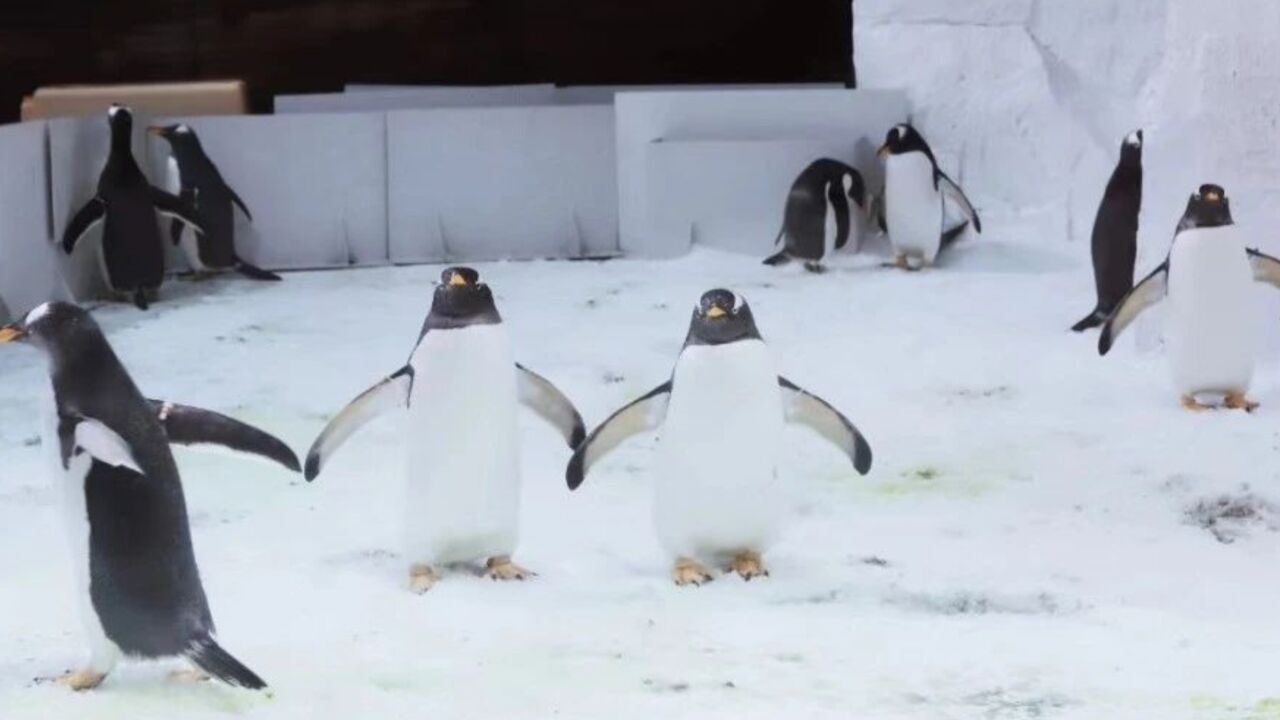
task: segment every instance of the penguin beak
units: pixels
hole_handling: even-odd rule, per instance
[[[449,285],[452,286],[466,286],[468,283],[464,276],[460,273],[455,272],[450,276]]]
[[[722,307],[715,305],[710,308],[706,313],[706,317],[713,319],[718,319],[728,314]]]
[[[167,138],[167,132],[166,128],[159,126],[150,126],[146,129],[148,134],[157,136],[163,138]]]
[[[887,157],[890,153],[890,149],[888,144],[883,144],[877,151],[877,158],[882,158]]]
[[[20,326],[16,325],[7,325],[0,329],[0,344],[23,340],[27,333]]]

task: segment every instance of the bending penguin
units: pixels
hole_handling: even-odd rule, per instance
[[[785,243],[781,251],[765,260],[764,264],[773,266],[785,264],[792,259],[804,260],[806,269],[812,272],[823,272],[822,261],[836,250],[845,247],[853,231],[850,200],[860,209],[865,205],[865,184],[857,170],[838,160],[824,158],[813,162],[796,178],[789,193],[784,212],[784,221],[774,244]]]
[[[282,280],[279,275],[256,267],[244,261],[237,255],[234,240],[236,206],[252,222],[252,215],[244,202],[223,178],[215,164],[206,154],[195,132],[185,124],[149,127],[148,132],[166,140],[170,145],[172,153],[167,163],[168,189],[196,209],[204,220],[206,233],[189,232],[184,223],[178,220],[172,222],[170,232],[173,243],[180,246],[191,268],[197,273],[234,270],[252,279],[274,281]]]
[[[1092,233],[1091,249],[1097,295],[1097,304],[1092,312],[1072,327],[1073,331],[1080,332],[1103,324],[1118,304],[1133,287],[1139,217],[1142,200],[1143,170],[1142,166],[1143,132],[1138,130],[1128,136],[1122,144],[1120,159],[1108,183],[1096,217]]]
[[[71,254],[77,242],[90,229],[99,223],[104,225],[101,255],[104,279],[113,292],[129,295],[140,310],[149,307],[148,293],[154,293],[163,282],[165,267],[164,249],[156,219],[157,213],[171,217],[202,233],[205,229],[199,214],[193,207],[176,196],[150,185],[137,164],[132,152],[132,113],[126,106],[112,105],[108,112],[111,146],[106,163],[99,177],[96,195],[74,215],[64,231],[62,246],[67,254]]]
[[[67,523],[78,584],[83,625],[90,642],[91,656],[86,668],[55,679],[77,691],[97,688],[123,657],[143,659],[183,657],[205,673],[231,685],[254,689],[265,688],[265,682],[219,646],[194,554],[183,490],[169,444],[213,444],[266,457],[297,472],[298,460],[284,444],[264,432],[213,412],[143,398],[91,316],[77,306],[54,302],[32,310],[21,323],[0,329],[0,342],[21,341],[35,346],[48,357],[52,384],[52,402],[46,414],[43,443],[49,452],[54,476],[62,479]]]
[[[416,345],[406,365],[353,400],[327,426],[313,444],[306,461],[305,477],[313,481],[344,441],[371,420],[393,409],[408,409],[405,520],[406,555],[411,559],[409,589],[418,594],[428,591],[438,581],[437,568],[443,565],[484,561],[486,575],[496,580],[521,580],[532,574],[511,561],[517,543],[520,487],[516,402],[521,402],[556,427],[571,449],[586,436],[581,417],[570,401],[550,382],[514,361],[509,336],[496,307],[491,290],[471,268],[457,267],[444,270]]]
[[[1219,185],[1206,184],[1192,195],[1173,242],[1168,258],[1128,293],[1104,325],[1099,341],[1099,353],[1106,356],[1117,338],[1142,311],[1168,296],[1170,303],[1166,328],[1170,366],[1185,409],[1199,411],[1212,407],[1201,403],[1201,395],[1221,395],[1227,408],[1253,411],[1258,405],[1247,398],[1257,350],[1256,326],[1250,321],[1257,311],[1249,286],[1253,281],[1264,282],[1280,288],[1280,260],[1246,247],[1243,235],[1233,223],[1228,197]]]
[[[900,124],[889,131],[878,155],[884,159],[885,169],[882,228],[887,232],[895,254],[893,265],[902,269],[917,270],[933,264],[939,252],[953,242],[963,232],[964,224],[944,233],[943,225],[945,217],[944,197],[954,201],[977,232],[983,232],[980,218],[961,188],[941,170],[931,149],[919,132],[909,124]]]
[[[806,425],[846,453],[859,473],[866,475],[872,465],[871,447],[853,424],[827,402],[778,375],[772,354],[760,335],[747,302],[729,290],[719,289],[706,292],[693,312],[689,332],[670,379],[611,415],[578,447],[565,471],[569,489],[577,489],[594,466],[621,442],[639,433],[662,428],[653,508],[660,541],[674,559],[673,578],[677,585],[700,584],[713,579],[708,565],[725,568],[747,580],[768,574],[762,556],[778,534],[786,498],[777,470],[784,421]]]

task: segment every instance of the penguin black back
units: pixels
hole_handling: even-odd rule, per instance
[[[1091,239],[1091,250],[1097,296],[1096,308],[1071,329],[1076,332],[1099,326],[1106,320],[1133,286],[1137,239],[1142,198],[1143,170],[1142,166],[1143,132],[1138,130],[1127,137],[1122,145],[1120,159],[1108,183],[1097,213]]]
[[[829,210],[835,216],[836,226],[832,245],[836,250],[845,247],[851,234],[851,213],[850,202],[860,208],[865,205],[865,182],[857,170],[843,162],[829,158],[820,158],[805,168],[792,184],[785,206],[783,224],[777,239],[785,244],[782,250],[764,261],[768,265],[780,265],[792,258],[806,260],[811,267],[822,260],[827,252],[826,225]]]

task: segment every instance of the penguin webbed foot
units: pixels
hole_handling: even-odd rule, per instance
[[[146,291],[142,288],[138,288],[134,291],[132,300],[137,308],[144,311],[149,309],[149,302]]]
[[[817,261],[805,261],[804,266],[805,270],[811,273],[818,274],[823,274],[827,272],[827,268]]]
[[[1260,407],[1260,403],[1249,400],[1244,392],[1230,392],[1226,394],[1224,402],[1226,408],[1236,410],[1244,410],[1249,413],[1252,413]]]
[[[769,572],[763,562],[760,553],[753,551],[743,551],[735,556],[730,566],[730,571],[738,574],[745,582],[758,577],[769,577]]]
[[[194,684],[212,682],[212,676],[202,670],[194,669],[175,670],[168,674],[168,679],[170,682],[186,684]]]
[[[485,565],[484,576],[492,580],[513,581],[523,581],[528,578],[537,577],[535,573],[515,564],[509,556],[496,556],[488,559]]]
[[[108,675],[90,670],[81,670],[79,671],[70,671],[60,676],[38,679],[37,684],[50,683],[63,686],[77,692],[83,692],[95,689],[101,685]]]
[[[701,563],[689,558],[679,558],[676,562],[672,574],[673,580],[677,586],[698,586],[710,582],[714,579],[710,572]]]
[[[435,584],[439,581],[439,577],[430,566],[421,564],[415,564],[410,568],[409,579],[409,589],[412,593],[420,595],[424,594],[433,588]]]

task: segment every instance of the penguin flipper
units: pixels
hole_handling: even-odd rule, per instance
[[[1252,270],[1254,280],[1258,282],[1264,282],[1280,289],[1280,259],[1268,255],[1250,247],[1247,251]]]
[[[64,232],[62,240],[62,247],[67,254],[71,254],[78,240],[95,225],[104,220],[106,212],[106,203],[100,197],[94,197],[79,210],[72,218]]]
[[[237,272],[251,279],[265,281],[281,281],[282,277],[277,274],[257,267],[242,260],[237,257],[234,267]]]
[[[570,400],[553,384],[545,378],[517,363],[518,396],[521,403],[532,410],[545,420],[557,428],[571,449],[576,449],[586,437],[585,427],[581,416]]]
[[[1168,261],[1166,260],[1139,283],[1121,300],[1104,325],[1099,340],[1099,355],[1106,355],[1113,346],[1116,338],[1146,309],[1162,300],[1167,292]]]
[[[630,437],[657,428],[665,418],[673,385],[671,381],[667,381],[643,396],[616,411],[598,427],[577,447],[566,469],[566,480],[569,488],[575,491],[584,481],[586,476],[594,465],[616,447]]]
[[[823,399],[806,391],[780,375],[778,382],[783,391],[785,416],[788,422],[805,425],[833,444],[847,455],[860,475],[867,475],[872,465],[872,451],[866,439],[851,421]]]
[[[205,225],[201,220],[198,210],[190,204],[177,196],[153,186],[150,189],[150,199],[157,212],[183,222],[202,234],[206,233]]]
[[[236,451],[265,458],[296,472],[301,472],[301,466],[296,455],[285,443],[266,432],[230,417],[208,410],[164,401],[148,400],[164,428],[170,442],[184,446],[203,445],[221,446]]]
[[[322,468],[322,464],[332,456],[344,442],[364,426],[389,410],[407,407],[414,376],[412,366],[406,366],[364,392],[352,401],[329,422],[310,448],[306,460],[304,474],[308,482],[315,480]]]
[[[254,690],[266,689],[267,685],[265,681],[218,645],[211,637],[206,636],[191,642],[184,655],[189,661],[211,676],[231,686]]]
[[[68,461],[69,457],[83,452],[87,453],[97,461],[115,467],[131,470],[141,475],[145,475],[135,458],[129,445],[120,435],[103,423],[90,417],[80,416],[72,418],[62,416],[59,431],[61,437],[70,433],[70,448],[64,443],[64,463]]]
[[[225,188],[235,205],[239,207],[249,221],[253,222],[253,217],[247,206],[244,202],[229,185],[224,185]]]
[[[977,233],[982,234],[982,224],[978,214],[962,189],[941,170],[935,169],[935,180],[944,196],[948,197],[959,205],[963,213],[973,225]]]

